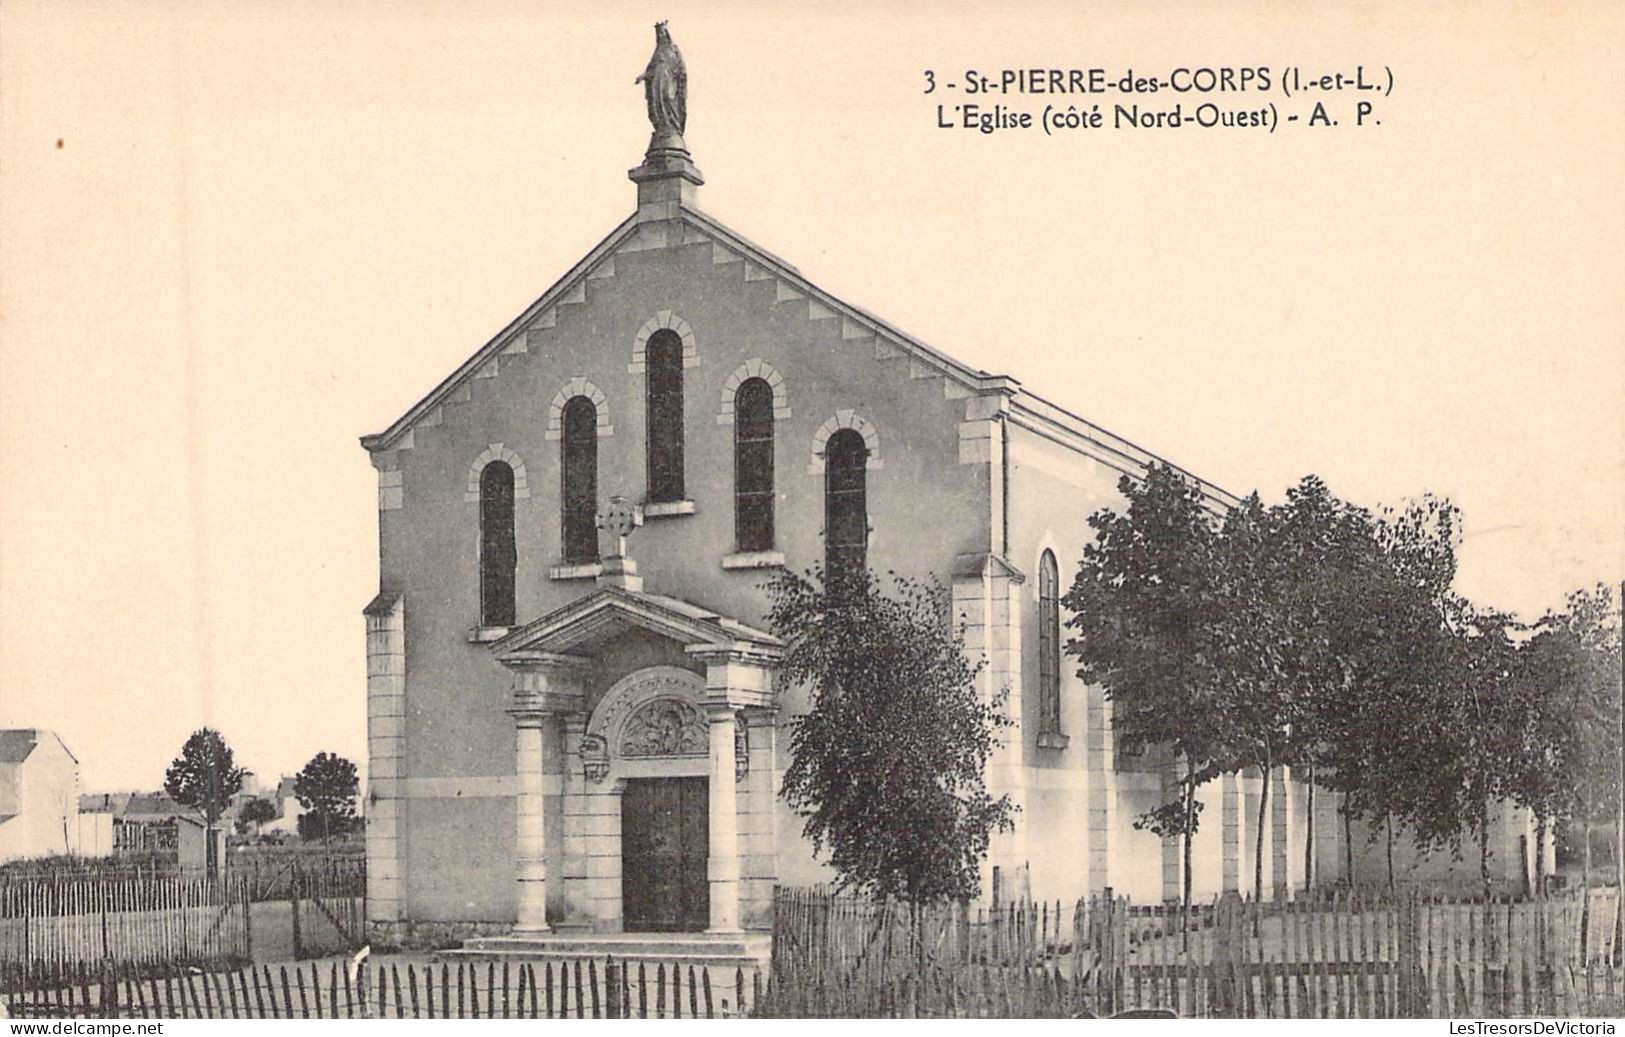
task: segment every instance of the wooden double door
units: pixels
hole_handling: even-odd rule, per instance
[[[621,799],[623,927],[628,931],[704,931],[709,923],[708,853],[709,797],[706,777],[628,780]]]

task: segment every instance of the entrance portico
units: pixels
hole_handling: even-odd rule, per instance
[[[684,601],[607,584],[592,593],[509,634],[491,647],[498,660],[513,673],[511,704],[517,754],[515,936],[538,937],[563,929],[599,932],[699,930],[718,936],[738,934],[753,920],[763,925],[775,870],[775,839],[771,823],[773,727],[777,712],[773,674],[783,647],[773,636]]]

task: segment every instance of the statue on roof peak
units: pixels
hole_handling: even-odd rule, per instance
[[[647,114],[654,131],[650,144],[650,151],[666,149],[687,150],[682,135],[686,126],[687,75],[681,52],[671,39],[665,20],[655,24],[656,46],[645,70],[634,82],[644,84]]]

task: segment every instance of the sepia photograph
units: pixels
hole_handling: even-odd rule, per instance
[[[1610,1035],[1625,1009],[1625,9],[1612,2],[1060,3],[662,3],[7,0],[0,4],[0,1019],[129,1021],[136,1035],[197,1021],[736,1019],[1410,1020],[1413,1032],[1530,1019]]]

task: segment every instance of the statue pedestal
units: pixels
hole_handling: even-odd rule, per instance
[[[639,206],[654,203],[678,202],[693,205],[695,197],[695,189],[704,183],[702,176],[685,147],[680,136],[670,135],[664,139],[666,143],[675,142],[678,146],[657,147],[662,141],[662,135],[657,133],[651,140],[651,146],[641,165],[629,171],[628,176],[637,185]]]

